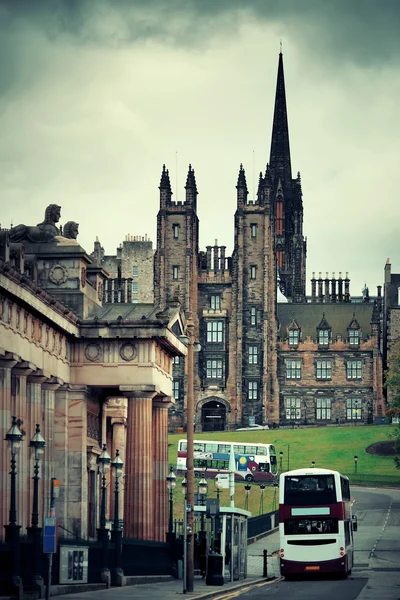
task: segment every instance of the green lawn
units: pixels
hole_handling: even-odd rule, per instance
[[[359,426],[282,429],[252,432],[220,432],[195,434],[195,439],[202,439],[256,443],[274,443],[277,452],[279,468],[281,450],[283,452],[282,463],[283,470],[307,467],[314,461],[316,467],[326,468],[336,470],[348,475],[352,484],[385,485],[400,486],[400,470],[395,468],[393,457],[383,457],[367,453],[366,448],[373,443],[388,440],[390,433],[394,431],[395,426],[369,426],[357,425]],[[255,515],[259,514],[261,494],[258,485],[253,484],[249,496],[249,509]],[[169,462],[175,469],[177,454],[177,441],[186,436],[181,434],[169,435]],[[268,488],[264,491],[263,512],[269,512],[274,507],[274,489]],[[244,484],[236,483],[235,504],[244,509],[245,497]],[[179,481],[174,492],[177,514],[181,514],[183,504]],[[221,495],[221,504],[229,506],[229,491],[225,489]],[[215,497],[214,484],[209,480],[209,497]],[[356,475],[354,455],[358,455]]]

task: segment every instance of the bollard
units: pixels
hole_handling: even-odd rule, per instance
[[[268,576],[267,571],[267,549],[264,549],[263,552],[263,577],[267,577]]]

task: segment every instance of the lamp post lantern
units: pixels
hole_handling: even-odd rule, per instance
[[[40,425],[36,423],[36,430],[34,435],[30,442],[31,451],[35,462],[34,467],[34,473],[33,480],[34,484],[33,493],[33,502],[31,526],[27,528],[28,534],[31,537],[33,545],[33,570],[32,581],[33,587],[40,590],[40,596],[43,596],[44,582],[41,573],[41,558],[42,554],[41,549],[42,533],[42,529],[39,525],[39,501],[38,497],[39,471],[39,462],[44,453],[46,443],[40,432]]]
[[[280,472],[282,472],[283,468],[283,451],[280,451]]]
[[[214,479],[214,484],[217,500],[219,500],[220,496],[219,478],[219,469],[218,472]]]
[[[166,479],[167,483],[167,487],[169,492],[169,518],[168,533],[170,537],[173,532],[173,492],[176,486],[176,476],[173,470],[173,468],[171,465],[169,473]]]
[[[111,466],[113,473],[115,482],[114,497],[114,516],[111,534],[111,539],[115,547],[115,565],[113,571],[114,581],[117,585],[121,585],[124,574],[121,565],[122,543],[122,532],[119,515],[119,480],[122,475],[124,464],[120,456],[119,449],[116,449],[116,456],[111,462]]]
[[[208,484],[204,474],[205,473],[201,473],[201,478],[198,484],[198,492],[200,501],[200,505],[203,506],[205,505],[205,501],[207,494],[208,488]],[[201,523],[200,527],[202,532],[204,531],[204,512],[201,512]]]
[[[354,455],[354,473],[357,474],[358,460],[358,456],[356,455]]]
[[[311,464],[312,468],[315,468],[315,461],[313,460]]]
[[[358,400],[355,400],[355,425],[357,425],[358,413]]]
[[[20,525],[17,525],[16,502],[16,456],[19,452],[23,435],[18,426],[17,416],[12,416],[12,424],[5,437],[9,447],[11,455],[11,469],[10,473],[11,479],[10,499],[9,524],[5,526],[5,538],[7,543],[9,543],[12,550],[12,569],[11,580],[13,585],[19,590],[22,588],[22,581],[19,575],[19,562],[20,540],[19,535]]]
[[[97,460],[102,483],[101,488],[101,501],[100,522],[100,526],[98,530],[98,539],[102,545],[102,556],[101,579],[106,582],[109,588],[110,583],[110,573],[108,567],[108,551],[109,533],[106,524],[106,494],[107,490],[106,485],[106,476],[110,469],[111,463],[111,457],[108,452],[106,444],[103,444],[103,448],[101,453]]]

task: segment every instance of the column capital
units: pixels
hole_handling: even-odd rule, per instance
[[[158,396],[153,399],[153,408],[163,408],[167,409],[174,404],[174,402],[170,396],[166,396],[162,397],[163,396]]]
[[[34,372],[38,369],[37,368],[35,364],[28,361],[21,361],[14,367],[13,368],[13,375],[27,377],[33,372]]]
[[[159,393],[155,385],[149,384],[138,384],[136,385],[120,385],[119,388],[121,393],[126,397],[130,399],[139,398],[146,398],[151,399],[155,397]]]
[[[111,417],[111,425],[121,425],[125,427],[127,426],[127,420],[125,417],[119,416],[115,416],[117,417]]]
[[[61,379],[57,377],[51,377],[50,379],[45,381],[42,385],[43,390],[55,391],[59,389],[60,387],[64,385],[64,381]]]

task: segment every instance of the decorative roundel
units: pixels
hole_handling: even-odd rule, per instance
[[[85,351],[85,355],[88,360],[92,362],[99,361],[101,356],[101,347],[97,344],[93,343],[91,343],[86,346]]]
[[[256,471],[256,467],[254,466],[252,466],[251,469],[252,471]]]
[[[60,264],[56,264],[50,269],[49,276],[49,280],[53,283],[57,285],[60,285],[66,282],[68,278],[68,274],[67,270],[64,266]]]
[[[133,344],[129,343],[124,343],[126,344],[123,344],[120,350],[120,355],[123,360],[127,361],[131,361],[135,358],[136,354],[137,353],[136,348]]]
[[[242,465],[246,465],[247,463],[247,458],[243,456],[242,455],[239,459],[239,463]]]

